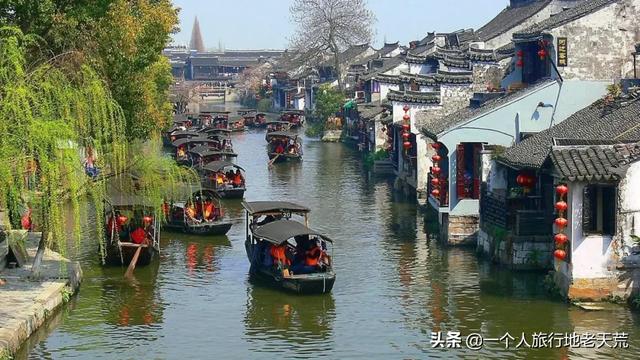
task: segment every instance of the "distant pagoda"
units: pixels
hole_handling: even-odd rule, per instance
[[[205,49],[202,36],[200,29],[199,22],[197,17],[196,15],[193,27],[189,46],[190,50],[195,50],[199,52],[203,52],[206,50]]]

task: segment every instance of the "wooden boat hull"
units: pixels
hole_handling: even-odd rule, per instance
[[[107,245],[105,261],[105,265],[114,266],[128,266],[130,263],[138,247],[123,246],[121,247],[122,255],[116,245]],[[148,246],[143,248],[139,256],[136,266],[146,266],[150,264],[155,256],[159,251],[152,246]]]
[[[283,154],[273,153],[269,153],[269,159],[272,160],[277,156],[277,159],[272,162],[276,163],[290,161],[298,161],[302,159],[302,156],[298,154],[289,154],[287,153]]]
[[[231,189],[218,189],[212,190],[215,195],[220,198],[225,199],[242,199],[244,196],[245,188],[233,188]]]
[[[218,222],[202,223],[194,225],[189,225],[182,223],[169,223],[165,224],[165,228],[169,230],[179,231],[187,234],[207,236],[224,235],[229,231],[232,226],[232,222],[216,221]]]

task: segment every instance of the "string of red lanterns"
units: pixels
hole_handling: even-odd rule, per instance
[[[524,64],[523,58],[524,54],[524,51],[522,50],[518,50],[516,54],[517,56],[516,66],[520,68],[522,68]]]
[[[410,109],[409,105],[404,105],[403,110],[404,111],[403,120],[402,130],[403,130],[402,134],[403,142],[403,147],[406,153],[412,146],[411,142],[409,141],[410,135],[410,118],[411,118],[408,112]]]
[[[435,142],[431,144],[436,153],[432,157],[432,161],[433,165],[431,171],[434,176],[431,181],[433,188],[431,193],[434,197],[438,198],[440,194],[440,179],[441,168],[439,167],[439,163],[442,159],[439,154],[440,144]]]
[[[558,230],[554,237],[555,246],[554,257],[562,262],[567,258],[567,253],[566,249],[568,241],[568,236],[563,232],[568,224],[568,221],[565,214],[568,208],[568,205],[566,201],[566,196],[568,192],[568,187],[564,184],[556,185],[556,193],[558,196],[558,200],[555,205],[555,208],[558,212],[558,216],[554,222]]]

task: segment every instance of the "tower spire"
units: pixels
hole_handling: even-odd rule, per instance
[[[190,42],[190,47],[189,45],[190,50],[195,50],[199,52],[204,52],[205,50],[201,32],[200,29],[199,22],[197,17],[196,15],[192,31]]]

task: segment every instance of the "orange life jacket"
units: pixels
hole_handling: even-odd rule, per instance
[[[286,247],[282,245],[280,246],[274,246],[276,245],[272,246],[270,251],[273,259],[275,265],[276,264],[281,263],[285,265],[290,265],[290,263],[286,256],[286,255],[285,251]]]
[[[191,206],[190,206],[186,208],[186,213],[189,218],[195,218],[196,214],[196,213],[195,209]]]
[[[321,249],[317,246],[316,246],[311,249],[305,252],[305,265],[310,266],[317,266],[319,262],[319,260],[321,253]]]
[[[242,184],[242,176],[240,174],[236,174],[234,177],[233,182],[234,185],[239,186]]]
[[[205,203],[204,208],[204,218],[207,219],[213,218],[214,210],[215,208],[213,203]]]

